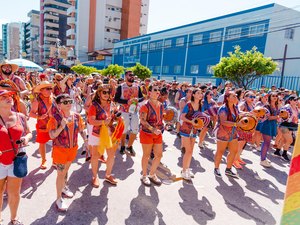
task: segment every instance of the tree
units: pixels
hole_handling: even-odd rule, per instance
[[[83,74],[88,75],[94,72],[97,72],[97,69],[93,67],[85,66],[84,66],[80,64],[77,65],[72,67],[71,66],[71,70],[77,73],[78,74]]]
[[[146,78],[150,78],[152,74],[152,72],[148,67],[144,66],[139,63],[135,63],[137,64],[133,67],[127,69],[130,70],[135,74],[133,75],[135,75],[142,80],[145,80]]]
[[[214,72],[214,77],[220,78],[231,81],[235,86],[242,87],[248,89],[257,78],[271,74],[276,70],[277,64],[270,58],[265,57],[261,52],[257,51],[257,47],[253,47],[252,49],[245,52],[241,52],[240,46],[234,46],[234,53],[230,52],[229,57],[225,57],[221,58],[220,62],[214,66],[212,68]]]
[[[125,73],[124,72],[124,67],[122,66],[120,66],[116,64],[110,64],[108,67],[102,70],[102,75],[106,76],[110,76],[119,78],[121,74]]]

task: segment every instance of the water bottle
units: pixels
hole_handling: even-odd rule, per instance
[[[134,102],[130,105],[129,109],[129,113],[134,114],[136,110],[137,106],[137,104],[138,103]]]

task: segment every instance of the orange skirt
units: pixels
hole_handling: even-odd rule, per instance
[[[46,130],[36,129],[37,134],[36,138],[36,142],[41,144],[45,144],[46,143],[50,140],[52,139],[50,138],[48,130]]]
[[[53,161],[55,164],[66,164],[67,162],[71,162],[75,160],[77,154],[78,146],[76,146],[72,148],[68,148],[58,147],[54,146],[53,149],[52,155]]]

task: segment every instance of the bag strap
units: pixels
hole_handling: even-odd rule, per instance
[[[1,115],[0,114],[0,118],[3,124],[7,130],[11,143],[13,149],[15,153],[15,157],[18,153],[18,152],[15,148],[13,143],[14,143],[12,139],[12,137],[9,131],[9,127],[8,129],[7,127]]]

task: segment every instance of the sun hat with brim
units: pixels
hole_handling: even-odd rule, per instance
[[[15,92],[6,90],[4,89],[0,89],[0,96],[5,95],[12,95],[17,94]]]
[[[17,71],[19,67],[17,64],[10,63],[6,60],[4,61],[0,64],[0,68],[4,65],[10,65],[12,68],[12,73]]]
[[[56,79],[63,79],[63,76],[61,74],[57,73],[56,73],[54,77]]]
[[[39,91],[40,93],[41,89],[49,87],[53,88],[54,86],[55,85],[47,81],[42,81],[41,83],[34,88],[34,92],[38,93]]]

